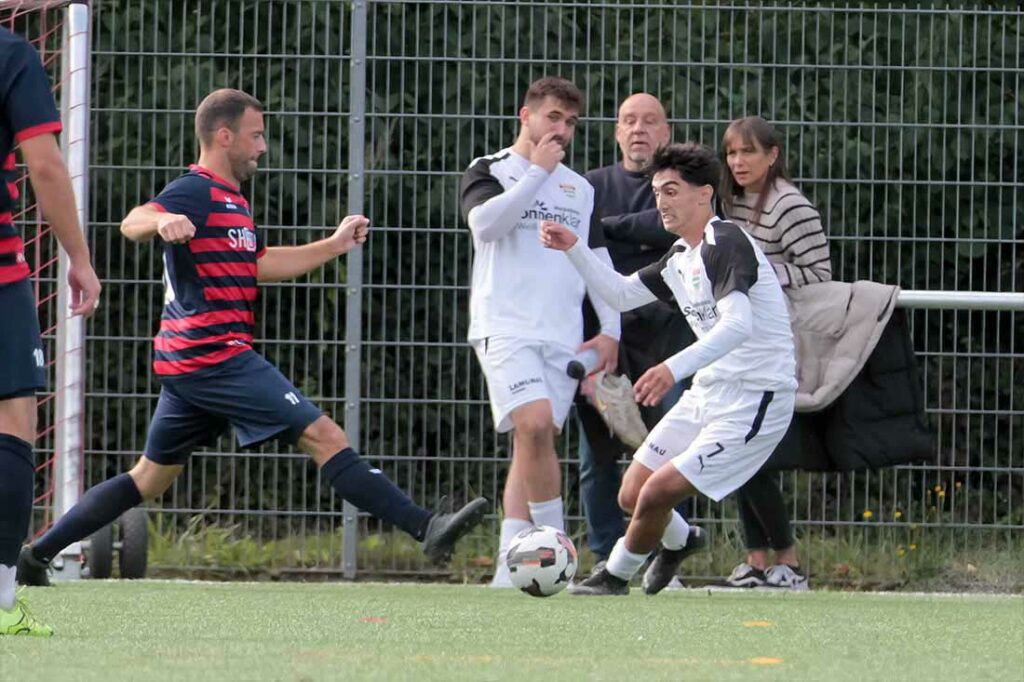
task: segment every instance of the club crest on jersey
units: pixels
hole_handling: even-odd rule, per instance
[[[566,196],[571,199],[575,198],[577,189],[575,185],[570,184],[566,183],[560,183],[559,187]]]
[[[232,249],[251,252],[255,252],[257,248],[255,231],[245,228],[232,228],[227,231],[229,244]]]
[[[702,272],[700,267],[695,267],[691,273],[691,287],[694,289],[700,289],[702,281]]]

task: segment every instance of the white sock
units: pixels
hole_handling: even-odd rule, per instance
[[[677,511],[673,509],[671,518],[662,535],[662,544],[666,549],[673,550],[682,549],[687,544],[690,527],[687,521]]]
[[[0,609],[6,610],[10,610],[14,607],[16,598],[16,567],[12,566],[0,565]]]
[[[635,553],[628,550],[625,545],[625,538],[623,537],[617,541],[607,561],[606,570],[613,575],[624,580],[630,580],[644,563],[648,557],[650,553]]]
[[[541,502],[528,502],[531,517],[535,525],[544,525],[553,527],[563,532],[565,528],[564,521],[564,512],[563,501],[560,496],[550,500]]]
[[[496,580],[500,575],[504,579],[508,574],[506,562],[509,547],[514,537],[520,532],[529,528],[533,525],[531,521],[517,518],[506,518],[501,521],[501,526],[499,542],[499,550],[495,575]]]

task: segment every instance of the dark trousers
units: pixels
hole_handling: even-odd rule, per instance
[[[778,480],[778,473],[762,469],[737,491],[738,510],[746,547],[750,550],[766,549],[770,548],[777,551],[788,549],[794,542],[789,516]]]

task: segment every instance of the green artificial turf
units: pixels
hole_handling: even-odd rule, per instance
[[[133,582],[84,582],[24,591],[35,616],[57,628],[54,639],[0,637],[0,678],[7,680],[318,680],[322,679],[521,680],[782,679],[849,680],[1020,679],[1024,665],[1024,599],[1018,596],[961,596],[825,592],[793,593],[680,591],[648,597],[635,588],[629,597],[583,598],[561,594],[545,600],[487,587],[440,585]]]

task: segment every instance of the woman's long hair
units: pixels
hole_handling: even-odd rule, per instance
[[[764,209],[768,194],[778,178],[790,180],[785,168],[783,149],[778,131],[769,123],[759,116],[749,116],[732,121],[723,135],[722,148],[722,161],[725,168],[722,177],[720,193],[727,217],[732,214],[736,198],[744,196],[744,189],[736,181],[727,163],[727,150],[730,143],[741,142],[744,146],[754,142],[768,153],[773,147],[779,150],[775,161],[769,168],[764,186],[752,211],[751,222],[757,224]]]

